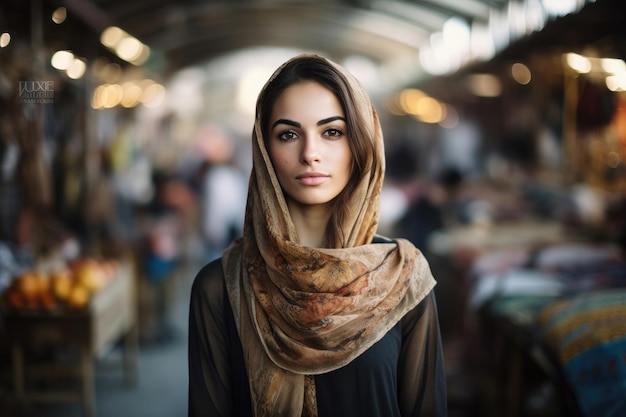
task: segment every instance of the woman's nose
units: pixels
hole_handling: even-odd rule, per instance
[[[303,163],[307,164],[311,164],[313,162],[319,162],[320,156],[320,144],[318,139],[311,136],[307,136],[303,142],[301,158]]]

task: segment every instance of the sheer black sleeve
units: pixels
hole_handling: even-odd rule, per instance
[[[403,416],[414,417],[447,416],[447,392],[443,353],[434,292],[432,292],[402,319],[402,346],[398,366],[399,405]]]
[[[188,413],[189,417],[209,416],[214,417],[228,417],[232,415],[232,373],[229,362],[228,335],[227,318],[225,314],[224,281],[220,260],[211,263],[200,270],[192,285],[189,318],[188,362],[189,372],[189,394]]]

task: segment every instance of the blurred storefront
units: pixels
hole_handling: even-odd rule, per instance
[[[341,62],[361,79],[376,101],[386,138],[388,169],[381,211],[381,232],[420,240],[437,277],[439,304],[450,373],[468,373],[475,398],[464,415],[548,415],[615,416],[626,410],[617,393],[626,389],[624,312],[620,302],[625,286],[626,206],[626,18],[617,0],[575,1],[383,1],[277,2],[159,2],[10,0],[0,5],[0,296],[0,393],[26,400],[21,356],[43,356],[39,345],[75,342],[83,359],[84,413],[94,413],[88,362],[123,340],[128,354],[125,370],[132,380],[138,346],[167,339],[167,311],[174,292],[187,292],[192,272],[223,246],[206,247],[206,175],[214,167],[227,167],[233,178],[246,177],[250,167],[248,143],[256,94],[273,69],[296,52],[318,52]],[[221,234],[237,235],[239,225],[234,222]],[[229,212],[239,213],[245,203],[234,201]],[[81,332],[94,335],[83,341]]]

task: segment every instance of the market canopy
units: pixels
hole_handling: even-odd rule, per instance
[[[399,79],[408,81],[455,71],[471,62],[488,60],[507,51],[512,53],[555,45],[572,46],[592,42],[607,42],[606,37],[612,37],[612,46],[620,56],[624,56],[623,37],[624,33],[623,14],[615,13],[618,2],[614,0],[523,0],[336,0],[314,1],[274,0],[196,0],[174,1],[152,0],[42,0],[36,1],[8,0],[3,3],[0,31],[14,31],[17,37],[28,38],[32,42],[39,40],[48,47],[72,50],[87,57],[98,52],[100,36],[109,27],[119,28],[149,48],[150,56],[143,64],[163,73],[169,73],[216,58],[230,52],[256,47],[294,47],[321,52],[338,60],[353,56],[361,56],[390,71],[396,71]],[[56,28],[48,17],[59,7],[65,7],[68,19]]]

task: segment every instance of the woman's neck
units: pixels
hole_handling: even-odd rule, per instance
[[[291,201],[288,205],[291,217],[301,245],[318,248],[323,246],[326,229],[331,213],[329,207],[325,205],[313,206],[303,206]]]

